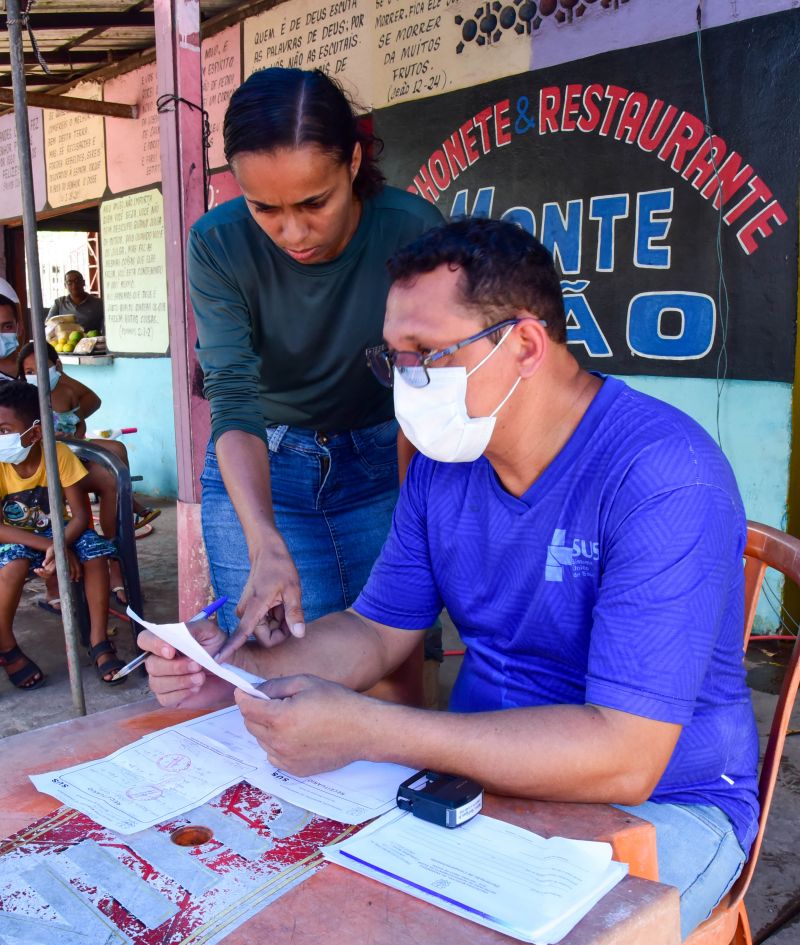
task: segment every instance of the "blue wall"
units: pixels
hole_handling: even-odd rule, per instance
[[[784,530],[786,522],[791,436],[791,385],[787,383],[744,381],[726,381],[721,398],[720,427],[722,446],[732,466],[737,479],[748,518]],[[716,439],[716,380],[703,379],[627,376],[622,379],[632,387],[674,405],[694,418]],[[756,632],[772,632],[778,627],[782,579],[776,572],[767,572],[767,589],[762,594],[755,623]]]
[[[122,438],[129,452],[132,475],[143,475],[143,481],[133,485],[137,492],[175,498],[177,494],[177,477],[171,367],[170,358],[132,358],[116,357],[109,366],[84,366],[65,364],[65,371],[96,392],[102,401],[102,406],[87,422],[87,436],[93,429],[106,428],[137,427],[139,432]]]

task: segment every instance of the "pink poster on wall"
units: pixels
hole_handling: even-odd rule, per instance
[[[230,200],[241,196],[241,191],[232,173],[228,170],[225,170],[211,174],[208,189],[208,209],[211,210],[217,206]]]
[[[240,26],[236,24],[210,37],[202,42],[202,74],[204,106],[208,112],[211,132],[209,156],[209,166],[213,168],[225,166],[222,131],[225,112],[231,95],[241,83]]]
[[[152,64],[108,81],[103,88],[105,101],[139,105],[139,117],[135,119],[106,118],[107,160],[108,188],[114,193],[121,193],[159,182],[161,178],[159,130],[159,120],[155,104],[157,92],[156,67]]]
[[[0,117],[0,220],[8,219],[20,216],[22,212],[22,205],[15,119],[13,113]],[[28,108],[28,116],[34,188],[35,208],[38,212],[44,207],[46,199],[42,109],[37,108]]]

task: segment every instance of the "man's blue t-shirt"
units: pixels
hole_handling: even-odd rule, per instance
[[[439,463],[417,455],[410,466],[386,544],[354,609],[366,617],[400,629],[425,629],[445,606],[466,645],[466,656],[451,696],[451,710],[465,712],[551,704],[595,704],[683,726],[676,748],[651,801],[716,805],[728,815],[746,852],[757,832],[757,733],[743,667],[743,555],[747,524],[733,473],[720,449],[701,427],[683,413],[608,376],[567,444],[521,498],[508,494],[485,457],[471,463]]]

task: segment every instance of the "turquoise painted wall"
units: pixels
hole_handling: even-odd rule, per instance
[[[144,476],[143,481],[134,484],[136,492],[173,498],[177,496],[177,477],[171,367],[170,358],[130,358],[116,357],[109,366],[84,366],[65,364],[65,371],[95,391],[102,400],[102,407],[87,422],[87,434],[91,437],[92,428],[138,427],[138,432],[123,438],[129,453],[132,474]]]
[[[743,381],[726,381],[720,404],[720,430],[722,446],[734,470],[748,518],[782,529],[786,528],[786,520],[791,439],[791,385],[787,383]],[[632,387],[674,405],[694,418],[716,439],[716,413],[717,397],[716,380],[643,376],[635,377],[627,376],[622,379]],[[766,589],[762,595],[755,624],[755,632],[772,632],[778,628],[782,585],[782,578],[775,572],[768,572]]]

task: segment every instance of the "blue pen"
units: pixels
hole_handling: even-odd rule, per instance
[[[227,602],[229,598],[227,596],[223,596],[205,607],[187,622],[189,624],[199,620],[209,618]],[[149,653],[146,652],[141,654],[123,667],[112,677],[112,681],[125,677],[144,663]]]

